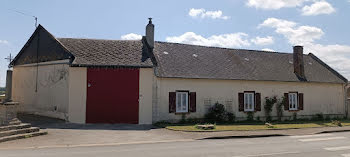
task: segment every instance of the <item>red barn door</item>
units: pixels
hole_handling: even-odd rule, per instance
[[[87,73],[87,86],[86,119],[86,123],[129,123],[136,124],[138,123],[139,109],[139,69],[131,68],[88,68]]]

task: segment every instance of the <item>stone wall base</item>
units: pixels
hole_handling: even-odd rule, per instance
[[[7,103],[0,104],[0,126],[7,125],[9,125],[11,121],[17,120],[18,104],[20,103],[16,102],[5,102]]]

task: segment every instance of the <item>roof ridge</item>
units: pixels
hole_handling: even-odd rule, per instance
[[[67,37],[69,38],[63,37],[56,37],[56,39],[67,39],[82,40],[94,40],[109,41],[141,41],[141,39],[139,40],[129,40],[115,39],[105,39],[91,38],[75,38]]]
[[[259,52],[266,53],[281,54],[293,54],[288,52],[272,51],[256,50],[252,49],[245,49],[233,48],[229,48],[214,46],[197,45],[192,44],[180,43],[167,42],[161,41],[155,41],[158,43],[176,44],[181,45],[195,46],[199,47],[212,48],[224,49],[231,50],[242,50],[246,51]],[[306,55],[308,54],[303,54]]]
[[[290,52],[272,51],[259,50],[249,49],[231,48],[222,47],[212,46],[198,45],[182,43],[177,43],[162,41],[154,41],[157,43],[174,44],[181,45],[194,46],[198,47],[213,48],[219,49],[234,50],[240,50],[253,52],[264,53],[281,54],[293,54]],[[70,37],[66,38],[56,37],[56,39],[65,39],[82,40],[92,40],[109,41],[141,41],[141,39],[139,40],[131,40],[113,39],[107,39],[89,38],[72,38]],[[303,54],[306,56],[308,56],[308,54]]]

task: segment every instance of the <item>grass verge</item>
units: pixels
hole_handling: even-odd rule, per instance
[[[222,124],[216,124],[216,125],[215,129],[209,130],[204,130],[196,128],[196,124],[164,124],[158,125],[158,126],[166,128],[170,130],[181,131],[196,131],[200,132],[205,131],[247,131],[258,130],[289,129],[313,128],[324,127],[339,127],[330,121],[294,121],[292,122],[284,122],[272,123],[273,126],[271,127],[266,126],[265,124],[260,122],[252,123],[244,123]],[[342,121],[341,121],[343,126],[350,126],[350,120],[344,120]]]

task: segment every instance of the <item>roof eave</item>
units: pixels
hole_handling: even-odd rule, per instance
[[[84,64],[70,64],[71,67],[94,67],[98,68],[99,67],[104,68],[102,67],[111,68],[152,68],[155,66],[139,65],[100,65]]]

